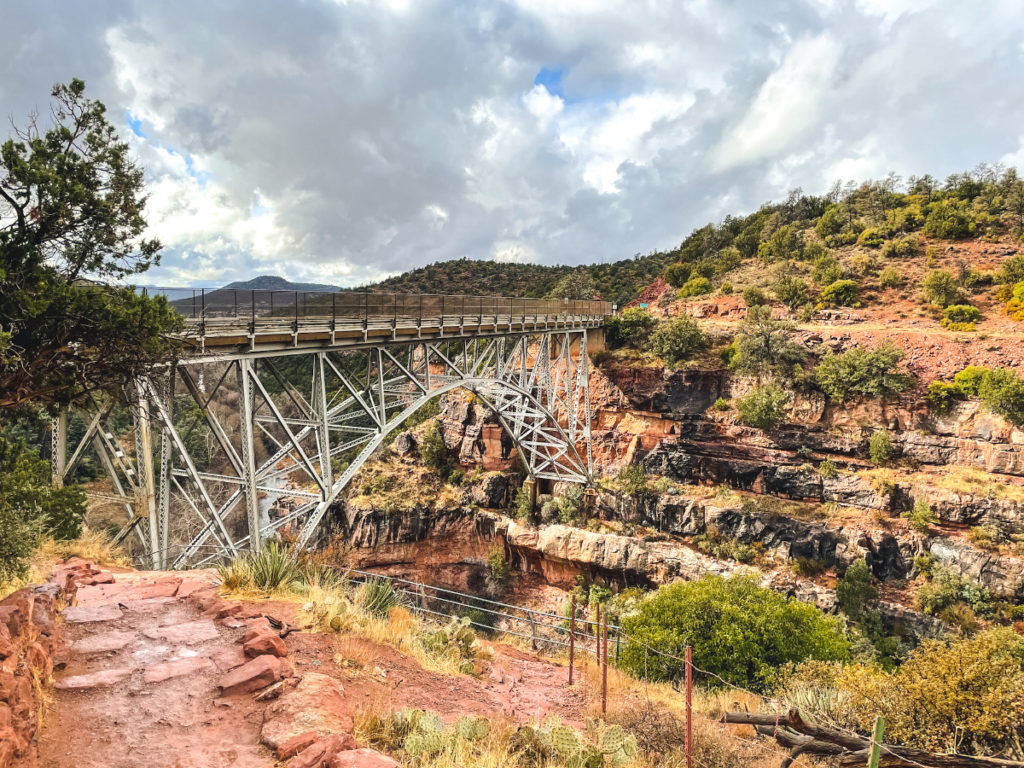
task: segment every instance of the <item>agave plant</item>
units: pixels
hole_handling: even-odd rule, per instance
[[[274,538],[264,543],[258,551],[247,556],[249,569],[251,572],[253,585],[260,590],[272,591],[282,587],[288,587],[298,581],[301,575],[295,559],[287,549]]]
[[[359,604],[367,612],[380,617],[385,617],[393,607],[400,606],[405,602],[403,596],[392,583],[380,578],[372,577],[365,581],[359,594]]]

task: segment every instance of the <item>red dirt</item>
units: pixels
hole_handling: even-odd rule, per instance
[[[63,630],[65,666],[55,674],[58,689],[40,735],[40,766],[86,768],[216,768],[220,766],[276,766],[274,755],[258,742],[268,702],[257,702],[254,693],[221,697],[218,687],[228,668],[242,659],[240,640],[247,630],[243,616],[267,615],[292,624],[295,620],[295,605],[270,601],[244,603],[239,616],[214,617],[226,612],[209,587],[214,580],[212,573],[115,572],[115,583],[79,588],[77,608],[70,609]],[[581,722],[586,703],[586,688],[566,686],[566,669],[507,646],[495,646],[495,661],[479,664],[480,677],[442,675],[424,670],[414,660],[393,649],[357,637],[294,632],[287,637],[288,661],[296,679],[311,671],[339,679],[343,689],[343,715],[354,715],[369,708],[392,710],[407,706],[429,708],[451,721],[466,713],[521,721],[556,713],[571,722]],[[106,607],[109,618],[97,621],[71,621],[92,618],[84,608]],[[287,691],[294,686],[295,678],[285,683]],[[182,595],[199,587],[191,598]]]

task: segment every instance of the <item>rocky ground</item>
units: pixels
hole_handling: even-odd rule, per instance
[[[555,713],[569,722],[581,722],[590,692],[585,683],[569,689],[564,668],[510,647],[495,644],[491,661],[479,662],[479,675],[451,677],[427,671],[396,650],[358,637],[297,631],[294,603],[273,601],[225,601],[219,597],[214,572],[137,572],[99,567],[75,559],[62,565],[54,582],[77,581],[77,600],[61,612],[54,697],[38,739],[40,765],[48,767],[105,768],[215,768],[219,766],[272,766],[286,763],[293,768],[357,766],[376,768],[398,765],[386,757],[362,748],[352,735],[354,718],[366,710],[392,711],[406,706],[431,709],[451,721],[468,713],[521,723]]]

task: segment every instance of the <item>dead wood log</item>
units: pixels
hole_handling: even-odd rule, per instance
[[[791,750],[783,760],[779,768],[789,768],[793,761],[802,754],[836,755],[841,766],[857,766],[866,764],[871,742],[869,738],[818,725],[803,718],[797,709],[791,709],[787,714],[775,714],[740,712],[726,712],[721,719],[723,723],[752,725],[759,734],[774,738],[779,745]],[[953,754],[938,754],[896,745],[883,744],[880,765],[884,768],[996,768],[1024,768],[1024,762]]]

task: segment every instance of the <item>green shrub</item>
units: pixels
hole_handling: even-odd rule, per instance
[[[857,244],[868,247],[880,247],[885,241],[885,234],[880,230],[874,227],[870,227],[863,230],[860,234],[857,240]]]
[[[705,277],[694,277],[687,281],[680,289],[678,293],[678,298],[688,298],[712,293],[714,289],[709,279]]]
[[[728,367],[732,366],[738,350],[738,345],[735,339],[718,353],[723,364]]]
[[[842,279],[829,284],[822,290],[821,303],[825,306],[860,307],[859,296],[859,290],[856,282],[848,279]]]
[[[487,560],[488,578],[492,585],[500,589],[504,589],[511,580],[512,570],[507,558],[504,547],[500,544],[496,544],[489,550]]]
[[[919,242],[917,237],[913,235],[908,235],[897,239],[888,241],[883,244],[881,254],[882,258],[908,258],[916,255],[919,251]]]
[[[740,327],[740,332],[734,341],[735,353],[731,355],[729,366],[740,375],[764,377],[769,374],[789,376],[806,357],[806,351],[803,346],[791,340],[792,323],[774,318],[770,307],[763,306],[750,308]]]
[[[957,239],[968,237],[974,229],[974,222],[963,213],[954,202],[941,200],[931,204],[923,229],[924,234],[939,239]]]
[[[773,289],[776,296],[780,302],[792,310],[811,301],[811,294],[809,286],[804,280],[787,276],[782,276],[775,285]]]
[[[418,453],[423,464],[440,476],[447,476],[450,471],[450,466],[442,432],[439,423],[435,421],[425,429],[420,438],[418,446]]]
[[[722,412],[731,410],[731,406],[729,401],[724,398],[720,397],[713,403],[713,408],[718,411]]]
[[[872,254],[859,253],[849,258],[849,263],[854,272],[862,276],[868,276],[874,273],[877,269],[877,262]]]
[[[829,253],[825,252],[814,259],[811,277],[818,285],[823,286],[831,284],[844,278],[845,273],[838,261]]]
[[[737,400],[737,407],[742,423],[755,428],[767,431],[775,428],[782,421],[789,398],[788,394],[776,385],[770,384],[757,387],[747,394]]]
[[[931,579],[919,588],[917,595],[918,606],[925,614],[936,615],[959,602],[967,605],[974,611],[981,615],[990,614],[995,605],[991,594],[986,588],[974,581],[942,565],[934,565],[931,570]]]
[[[850,565],[836,584],[836,595],[837,601],[842,611],[853,620],[859,619],[866,607],[877,599],[878,591],[873,585],[872,572],[863,557]]]
[[[689,358],[695,353],[706,348],[708,344],[707,338],[694,319],[686,314],[660,323],[650,336],[648,344],[649,349],[669,365],[674,365]]]
[[[650,487],[649,479],[643,468],[639,465],[629,465],[621,469],[617,476],[617,482],[621,490],[627,494],[636,498],[643,498],[651,495],[652,491]]]
[[[797,229],[792,225],[782,225],[768,239],[759,244],[757,254],[766,263],[770,263],[801,258],[804,247],[803,241]]]
[[[873,433],[869,441],[869,456],[872,462],[877,466],[884,466],[891,462],[895,455],[895,451],[888,433],[884,431],[878,430]]]
[[[884,288],[891,288],[898,287],[902,280],[899,272],[895,267],[889,266],[884,268],[879,275],[880,286]]]
[[[32,553],[46,535],[61,539],[74,539],[80,534],[85,511],[85,495],[76,485],[58,489],[51,488],[50,465],[22,442],[0,437],[0,583],[25,574]]]
[[[1024,281],[1024,254],[1017,254],[1004,262],[999,279],[1001,283],[1013,285]]]
[[[958,384],[938,381],[933,381],[929,386],[925,399],[929,408],[936,413],[943,415],[948,414],[957,402],[962,401],[966,395],[963,389]]]
[[[828,351],[814,371],[814,378],[817,385],[832,401],[844,403],[854,396],[861,396],[877,398],[890,398],[908,389],[912,383],[912,379],[896,367],[903,358],[903,352],[887,341],[870,351],[860,346],[838,355]]]
[[[674,288],[680,288],[690,279],[692,271],[691,266],[680,263],[676,263],[669,266],[665,271],[664,277],[667,283]]]
[[[636,307],[624,309],[621,314],[612,316],[606,320],[605,328],[606,340],[610,348],[614,349],[624,346],[640,347],[645,341],[651,329],[655,326],[657,321],[651,314],[644,310]]]
[[[1024,383],[1013,369],[996,369],[987,372],[983,377],[978,388],[978,395],[983,404],[992,411],[1003,416],[1012,423],[1019,425],[1024,423]]]
[[[927,301],[941,308],[963,302],[963,295],[955,279],[948,271],[935,269],[929,272],[922,280],[922,294]]]
[[[946,307],[943,312],[943,318],[941,322],[942,326],[951,327],[966,324],[972,324],[978,322],[981,318],[981,313],[977,308],[971,305],[955,304]]]
[[[966,396],[979,396],[982,382],[986,375],[990,373],[990,369],[982,366],[969,365],[957,373],[954,377],[953,384]]]
[[[534,515],[533,501],[530,492],[525,484],[517,489],[513,499],[513,510],[516,518],[522,520],[532,520]]]
[[[733,293],[733,286],[731,282],[725,281],[720,284],[719,289],[720,294],[725,295],[729,295]]]
[[[833,462],[831,458],[826,458],[819,464],[818,471],[822,478],[830,478],[838,476],[838,470],[835,463]]]
[[[822,613],[817,607],[797,601],[759,586],[755,577],[724,578],[709,574],[696,581],[680,582],[662,587],[642,602],[636,612],[622,617],[624,632],[629,638],[621,651],[620,666],[634,676],[655,680],[676,680],[683,672],[682,658],[686,645],[692,645],[694,664],[721,677],[732,684],[764,691],[772,687],[780,666],[810,658],[824,660],[846,660],[849,656],[848,642],[839,621]],[[674,655],[675,659],[649,652],[648,647]]]
[[[744,289],[742,293],[742,297],[747,307],[764,306],[767,302],[767,298],[763,290],[755,286],[751,286]]]
[[[926,535],[930,533],[932,526],[939,521],[933,512],[930,505],[922,498],[918,498],[912,510],[901,514],[902,518],[909,520],[911,527],[919,533]]]

